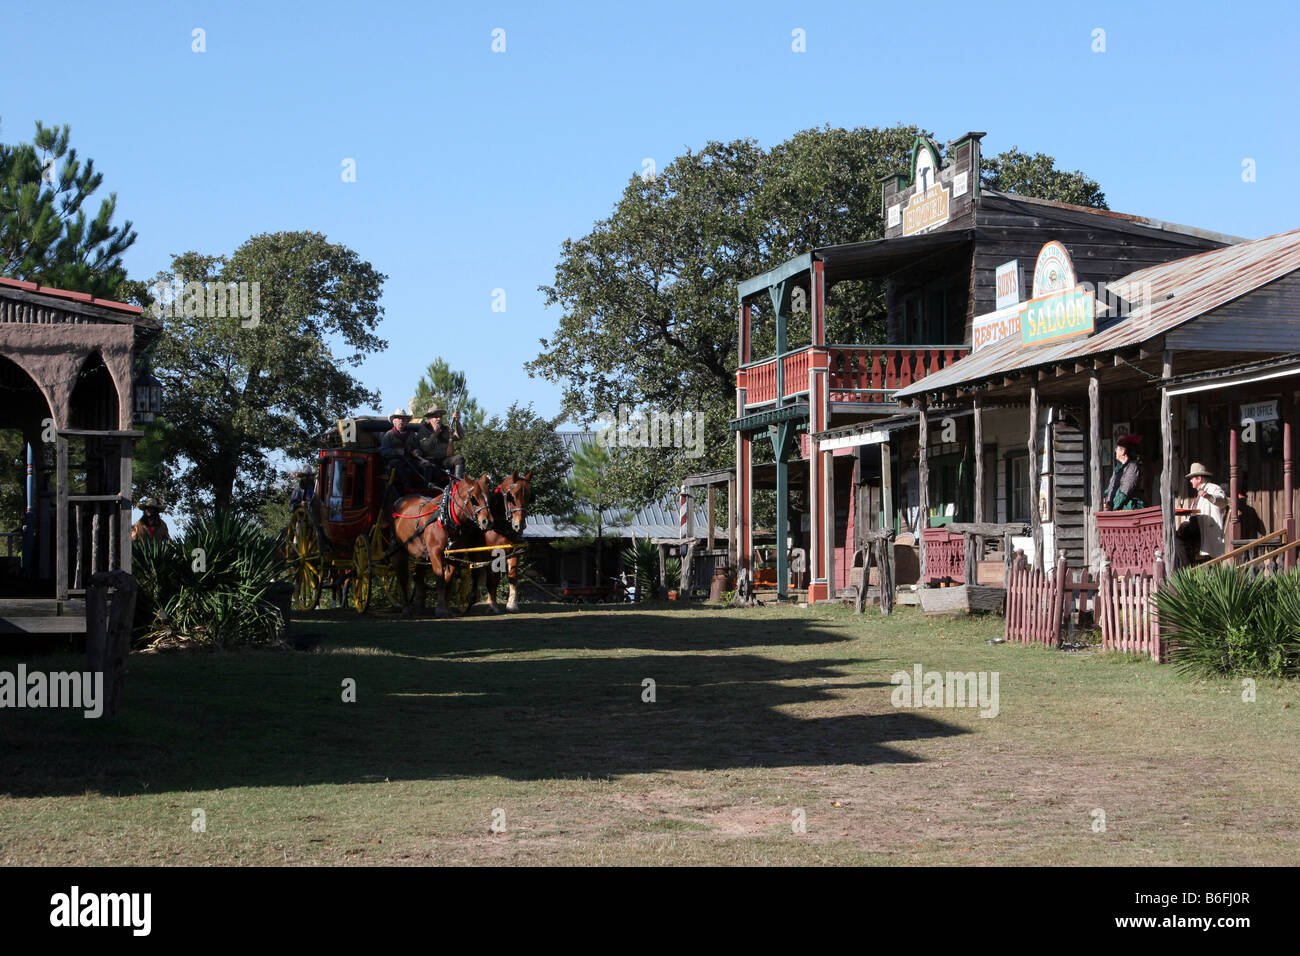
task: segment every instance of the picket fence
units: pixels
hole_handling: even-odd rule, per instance
[[[1103,650],[1147,654],[1157,661],[1166,660],[1166,649],[1162,640],[1153,599],[1164,582],[1163,557],[1157,550],[1151,575],[1120,575],[1112,573],[1109,563],[1105,564],[1096,580],[1082,572],[1078,578],[1067,568],[1064,552],[1060,552],[1055,568],[1049,573],[1028,568],[1023,554],[1018,555],[1008,574],[1004,636],[1008,642],[1060,647],[1065,623],[1074,611],[1092,611],[1094,621],[1101,631]]]

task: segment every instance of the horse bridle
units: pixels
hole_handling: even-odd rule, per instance
[[[502,496],[503,504],[508,504],[511,499],[519,500],[513,491],[519,484],[523,483],[523,479],[517,479],[511,486],[511,491],[507,492],[502,489],[506,481],[503,479],[493,491]],[[505,508],[505,518],[508,525],[511,515],[518,513],[522,514],[526,507],[526,503],[520,504],[513,508]]]

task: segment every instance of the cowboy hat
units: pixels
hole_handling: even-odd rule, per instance
[[[1140,446],[1143,440],[1141,434],[1131,433],[1119,437],[1117,444],[1121,446]]]
[[[1189,472],[1186,477],[1189,478],[1198,476],[1206,478],[1212,478],[1213,474],[1201,463],[1193,463]]]
[[[138,507],[143,511],[151,509],[161,513],[164,511],[162,503],[155,498],[151,497],[146,497],[139,502]]]
[[[434,402],[423,414],[424,418],[435,416],[445,415],[445,410],[440,403]]]
[[[388,417],[390,422],[394,419],[399,417],[409,419],[412,417],[410,412],[407,408],[399,407],[394,410]]]

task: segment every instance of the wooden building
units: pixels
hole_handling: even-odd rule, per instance
[[[1012,335],[896,393],[899,401],[916,409],[922,430],[949,414],[965,413],[972,419],[976,445],[983,447],[990,415],[1018,418],[1035,506],[1030,509],[1033,541],[1026,551],[1039,568],[1047,556],[1064,550],[1069,565],[1097,570],[1104,559],[1120,573],[1149,574],[1157,550],[1171,573],[1180,555],[1175,532],[1195,498],[1185,476],[1192,462],[1202,463],[1228,492],[1230,510],[1223,549],[1255,556],[1262,547],[1296,542],[1291,436],[1300,363],[1300,229],[1133,271],[1113,283],[1105,299],[1090,299],[1071,275],[1049,296],[1021,304],[1023,316],[1043,303],[1087,302],[1079,322],[1046,329],[1051,337],[1034,339],[1044,326]],[[1144,509],[1106,511],[1102,493],[1112,472],[1114,443],[1124,434],[1142,435],[1143,482],[1139,492]],[[973,472],[978,496],[994,481],[987,467]]]
[[[980,133],[966,133],[942,153],[934,143],[918,139],[907,172],[886,178],[883,188],[883,239],[814,249],[739,285],[739,361],[735,418],[737,503],[733,546],[741,569],[753,570],[755,489],[776,489],[776,539],[803,548],[810,557],[809,601],[828,599],[848,585],[856,536],[883,524],[921,527],[936,508],[947,519],[973,520],[984,507],[969,495],[974,433],[969,413],[926,459],[918,454],[915,440],[897,419],[896,393],[959,363],[998,329],[998,279],[1018,290],[1044,242],[1057,239],[1075,260],[1079,280],[1096,288],[1134,270],[1232,244],[1236,238],[1141,217],[1000,193],[980,186]],[[886,344],[833,344],[827,337],[827,291],[840,282],[880,283],[884,290]],[[776,547],[778,589],[786,592],[786,547]],[[755,461],[755,444],[771,442],[767,462]],[[789,514],[792,495],[804,503],[796,517]],[[894,441],[881,441],[881,424],[886,432],[898,431]],[[1008,481],[1028,480],[1019,465]]]
[[[79,632],[85,629],[84,595],[91,573],[131,568],[132,446],[143,433],[134,429],[139,399],[141,421],[156,413],[161,398],[155,382],[139,367],[144,348],[159,328],[135,306],[0,277],[0,429],[19,437],[28,475],[24,476],[21,514],[4,516],[11,527],[22,526],[10,536],[10,550],[21,554],[5,563],[0,580],[0,632]]]

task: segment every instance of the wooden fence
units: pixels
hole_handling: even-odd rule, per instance
[[[1098,579],[1094,580],[1084,572],[1070,572],[1062,551],[1052,572],[1035,571],[1027,566],[1023,555],[1019,555],[1008,576],[1004,636],[1010,642],[1060,647],[1065,622],[1073,612],[1092,611],[1094,622],[1102,633],[1102,650],[1144,654],[1159,662],[1168,659],[1155,610],[1154,596],[1164,584],[1163,553],[1158,550],[1153,554],[1152,573],[1148,575],[1114,573],[1109,563],[1104,564]]]
[[[1154,552],[1151,575],[1115,575],[1107,562],[1101,570],[1095,616],[1101,630],[1103,650],[1150,655],[1157,662],[1164,662],[1167,658],[1153,598],[1165,582],[1163,554],[1159,549]]]

